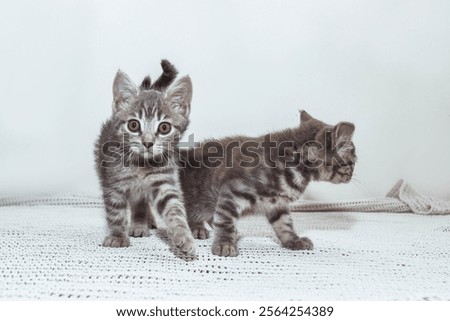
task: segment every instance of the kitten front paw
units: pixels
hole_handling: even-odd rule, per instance
[[[301,237],[303,238],[299,238],[292,240],[289,241],[284,244],[283,244],[286,248],[294,250],[313,250],[314,247],[312,241],[309,239],[305,237]]]
[[[228,257],[233,257],[238,256],[239,252],[238,251],[237,246],[235,243],[227,242],[221,242],[219,243],[214,243],[212,247],[212,252],[214,255]]]
[[[102,244],[105,247],[128,247],[130,244],[129,238],[126,236],[106,236]]]
[[[136,237],[148,237],[150,234],[148,226],[143,224],[132,224],[129,230],[129,236]]]
[[[206,229],[202,226],[199,226],[192,229],[192,232],[194,239],[208,239],[210,235],[208,230]]]
[[[173,233],[172,242],[177,248],[187,255],[192,256],[194,256],[196,252],[194,240],[189,230],[183,229],[179,229],[181,230],[176,231]]]

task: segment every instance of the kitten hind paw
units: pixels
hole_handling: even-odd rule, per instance
[[[192,232],[194,239],[208,239],[210,235],[209,231],[206,228],[202,227],[196,227],[192,229]]]
[[[313,250],[314,247],[312,241],[309,239],[305,237],[301,237],[303,238],[299,238],[292,240],[289,241],[282,245],[285,247],[292,250]]]
[[[129,236],[136,237],[147,237],[150,235],[149,228],[145,225],[139,225],[135,224],[137,225],[132,225],[129,230]]]
[[[157,225],[153,217],[151,217],[150,219],[149,217],[147,224],[149,229],[157,229]]]
[[[228,257],[234,257],[238,256],[239,253],[236,244],[229,242],[223,242],[221,243],[214,243],[212,247],[212,252],[214,255]]]
[[[102,244],[105,247],[128,247],[130,244],[129,238],[126,236],[106,236]]]

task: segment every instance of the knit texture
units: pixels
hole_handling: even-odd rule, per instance
[[[434,197],[421,195],[417,192],[407,183],[400,179],[388,193],[385,197],[372,198],[364,200],[346,201],[331,202],[323,201],[299,201],[291,206],[292,210],[305,212],[316,211],[342,211],[365,212],[381,212],[402,213],[409,212],[426,215],[431,214],[450,214],[450,201],[444,201]]]
[[[402,180],[399,180],[385,197],[380,197],[360,200],[331,202],[327,201],[321,201],[301,200],[291,205],[291,210],[302,212],[344,211],[351,212],[381,212],[402,213],[411,212],[417,214],[450,214],[450,201],[444,201],[434,197],[422,195],[418,193],[408,184]],[[99,196],[84,195],[65,195],[61,196],[57,195],[40,196],[4,197],[0,197],[0,206],[42,206],[40,205],[55,206],[86,207],[103,208],[103,201]]]
[[[169,250],[164,229],[154,230],[149,238],[132,239],[130,248],[103,248],[100,244],[105,234],[104,209],[88,206],[83,208],[64,205],[27,207],[23,206],[0,207],[0,299],[75,299],[214,300],[450,300],[450,223],[447,216],[427,216],[410,214],[329,212],[294,213],[294,223],[300,235],[310,237],[315,245],[314,251],[293,251],[281,248],[265,217],[254,216],[243,218],[238,225],[242,236],[239,242],[240,255],[235,258],[221,258],[211,254],[211,240],[196,240],[198,259],[186,262]]]

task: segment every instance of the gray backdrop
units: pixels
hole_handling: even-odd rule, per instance
[[[355,177],[363,184],[337,185],[313,183],[306,196],[317,199],[350,199],[384,194],[398,178],[403,177],[422,192],[448,199],[450,178],[450,2],[446,1],[165,1],[15,1],[2,4],[0,12],[1,66],[0,87],[2,101],[0,105],[0,193],[23,192],[99,192],[91,152],[101,123],[110,113],[112,79],[119,67],[138,82],[149,72],[154,78],[160,73],[159,60],[165,58],[171,60],[183,75],[189,73],[195,86],[190,131],[197,139],[238,133],[254,135],[298,125],[298,109],[304,109],[317,118],[330,123],[346,120],[356,123],[355,142],[359,156]]]

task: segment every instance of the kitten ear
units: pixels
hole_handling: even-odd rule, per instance
[[[300,113],[300,123],[308,121],[314,119],[313,117],[308,114],[305,110],[301,110],[299,111]]]
[[[150,76],[146,76],[143,80],[140,86],[140,90],[142,91],[143,90],[150,90],[151,86],[151,80]]]
[[[169,88],[166,93],[166,100],[170,107],[187,118],[190,112],[190,106],[192,98],[192,84],[191,80],[189,76],[183,76],[178,80],[171,86]]]
[[[116,74],[113,84],[113,90],[114,104],[113,104],[115,108],[121,108],[123,103],[133,97],[137,95],[138,91],[136,86],[126,73],[125,73],[119,69]]]
[[[336,138],[337,136],[338,140],[351,140],[355,129],[355,125],[349,122],[341,122],[336,125],[334,129],[335,136]]]

